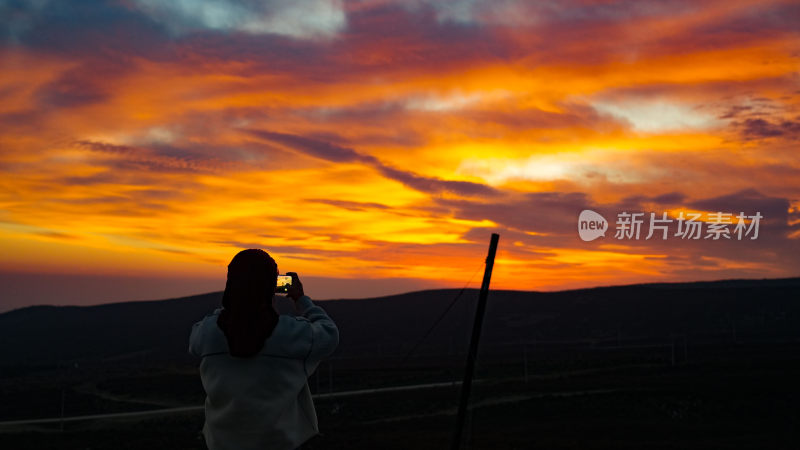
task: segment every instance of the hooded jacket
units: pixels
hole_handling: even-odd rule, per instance
[[[206,393],[204,434],[208,448],[214,450],[294,449],[319,432],[316,415],[307,380],[322,359],[332,354],[338,344],[339,335],[336,325],[322,308],[313,304],[309,296],[303,296],[294,303],[301,316],[280,315],[271,335],[265,340],[263,348],[254,356],[245,358],[231,356],[225,334],[218,326],[217,320],[222,309],[218,309],[193,325],[188,352],[202,358],[200,365],[201,380]]]

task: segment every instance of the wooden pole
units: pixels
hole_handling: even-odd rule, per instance
[[[475,363],[486,304],[493,265],[499,238],[499,234],[493,233],[491,236],[489,250],[486,260],[485,270],[476,310],[464,376],[461,388],[461,394],[454,436],[452,441],[451,450],[460,450],[463,431],[468,406]]]

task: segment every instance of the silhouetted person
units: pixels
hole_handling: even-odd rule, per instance
[[[278,272],[277,264],[265,251],[250,248],[237,253],[228,266],[228,276],[221,307],[194,325],[190,337],[189,353],[202,357],[199,373],[206,393],[204,436],[210,450],[295,449],[318,432],[317,419],[307,380],[322,359],[331,354],[338,344],[338,329],[330,317],[305,294],[297,274],[290,272],[292,284],[287,292],[300,316],[279,315],[273,305]]]

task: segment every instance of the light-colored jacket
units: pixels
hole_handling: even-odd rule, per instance
[[[190,336],[189,353],[201,357],[200,374],[206,394],[204,436],[210,450],[294,449],[318,433],[317,417],[307,381],[322,359],[330,355],[338,345],[339,334],[336,325],[322,308],[314,304],[308,296],[303,296],[295,302],[300,316],[281,315],[272,333],[257,356],[243,358],[230,356],[225,333],[216,325],[221,309],[216,310],[194,325]]]

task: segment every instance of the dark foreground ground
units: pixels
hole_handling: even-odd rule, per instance
[[[800,449],[800,278],[622,286],[547,293],[493,290],[488,303],[465,442],[469,449]],[[0,315],[0,449],[202,449],[202,409],[179,413],[149,412],[135,419],[101,418],[33,425],[3,425],[3,421],[108,414],[202,405],[204,395],[197,371],[198,361],[185,352],[190,325],[220,304],[220,292],[185,298],[84,307],[31,307]],[[325,362],[309,380],[317,405],[321,434],[306,444],[305,449],[447,449],[452,436],[461,378],[478,291],[468,289],[456,304],[457,290],[431,290],[373,299],[321,302],[340,328],[341,340],[333,359]],[[442,382],[438,387],[354,395],[347,391]]]
[[[633,345],[597,349],[551,348],[546,351],[529,350],[527,380],[523,358],[509,357],[480,362],[473,394],[473,407],[465,441],[470,449],[520,448],[574,449],[800,449],[800,342],[722,342],[684,346],[680,339],[675,346],[637,348]],[[307,449],[449,449],[458,397],[458,385],[401,392],[355,395],[315,401],[322,433],[303,446]],[[185,413],[130,420],[104,419],[43,426],[0,426],[0,449],[202,449],[202,413]],[[116,371],[94,369],[78,375],[82,368],[71,368],[63,377],[66,415],[152,409],[159,407],[202,403],[202,389],[192,366],[178,366]],[[336,391],[361,388],[459,379],[459,355],[432,363],[420,361],[413,368],[359,367],[344,361],[334,361],[331,371],[325,364],[309,381],[313,391],[328,392],[332,380]],[[38,382],[29,376],[26,383],[5,383],[0,409],[0,420],[58,416],[60,388],[45,388],[48,376],[40,373]]]

